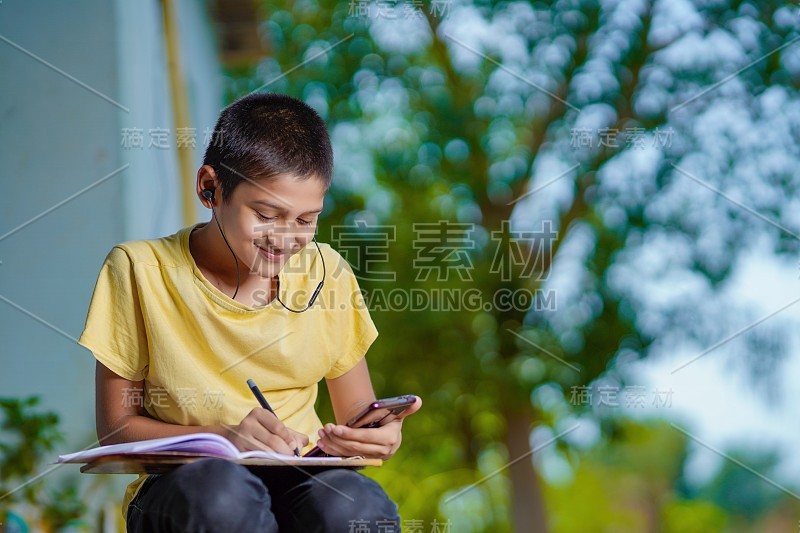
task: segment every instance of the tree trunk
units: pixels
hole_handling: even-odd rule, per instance
[[[512,508],[512,522],[513,530],[518,533],[546,533],[547,525],[542,487],[541,481],[534,467],[530,444],[532,409],[507,410],[505,416],[507,423],[506,445],[509,453],[509,462],[514,462],[509,467],[509,474],[512,486],[511,504]]]

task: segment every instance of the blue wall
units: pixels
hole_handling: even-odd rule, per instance
[[[176,145],[166,63],[161,2],[83,0],[70,2],[11,2],[0,4],[0,118],[0,158],[2,162],[0,214],[0,397],[42,396],[44,408],[58,412],[67,436],[66,451],[91,445],[95,441],[94,357],[74,342],[82,330],[94,283],[105,255],[115,243],[170,234],[182,226]],[[221,79],[213,34],[202,0],[177,1],[183,64],[193,125],[198,135],[192,155],[197,169],[202,156],[203,130],[212,128],[221,106]],[[123,128],[141,128],[144,136],[144,149],[123,148]],[[148,148],[150,128],[169,129],[169,149]],[[121,487],[131,478],[119,475]]]

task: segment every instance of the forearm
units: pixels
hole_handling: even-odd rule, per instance
[[[173,424],[157,420],[147,416],[137,415],[126,415],[107,425],[98,425],[98,437],[100,445],[106,445],[175,436],[203,432],[215,433],[227,437],[227,429],[222,425],[194,426]]]
[[[336,378],[326,380],[327,386],[337,423],[343,425],[376,399],[365,358],[363,358],[353,368],[346,373]]]
[[[156,419],[149,415],[143,404],[144,390],[144,381],[129,381],[117,375],[98,361],[96,365],[96,397],[95,406],[96,430],[100,445],[106,445],[183,435],[192,433],[207,432],[223,435],[230,439],[224,426],[193,426],[167,423]]]

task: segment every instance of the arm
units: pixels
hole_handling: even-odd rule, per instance
[[[96,365],[95,381],[96,385],[96,430],[100,444],[104,445],[173,436],[201,432],[210,432],[226,436],[223,426],[185,426],[163,422],[150,417],[142,405],[136,405],[142,402],[144,392],[143,381],[131,381],[117,375],[98,361]],[[140,401],[131,401],[138,398]]]
[[[316,444],[329,455],[375,457],[388,460],[399,449],[402,438],[401,433],[403,418],[417,411],[423,405],[420,399],[396,419],[379,428],[349,428],[344,424],[359,412],[364,407],[376,399],[373,391],[365,357],[361,359],[353,368],[341,376],[326,381],[333,406],[337,424],[328,424],[318,432],[320,437]]]
[[[188,426],[164,422],[151,418],[139,401],[130,401],[144,397],[143,381],[131,381],[117,375],[98,361],[96,365],[96,427],[99,443],[105,445],[203,432],[216,433],[229,439],[240,451],[257,450],[275,451],[281,453],[291,454],[295,447],[303,448],[308,442],[308,437],[288,429],[272,414],[265,409],[255,408],[236,426],[221,425],[199,426]]]
[[[376,400],[368,370],[366,359],[362,358],[351,370],[339,377],[325,380],[330,395],[335,416],[337,423],[343,425],[367,405]]]

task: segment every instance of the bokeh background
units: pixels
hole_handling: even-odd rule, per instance
[[[353,265],[380,335],[367,355],[378,397],[414,392],[424,398],[424,408],[405,422],[402,448],[383,468],[367,470],[399,504],[405,532],[787,532],[800,528],[800,461],[797,447],[800,301],[798,168],[800,127],[800,15],[797,2],[712,0],[416,1],[401,2],[208,0],[21,2],[0,3],[0,156],[3,163],[0,218],[0,530],[121,531],[118,504],[130,476],[81,476],[75,466],[54,467],[56,455],[94,445],[94,358],[76,343],[103,257],[117,242],[163,236],[208,217],[193,192],[194,177],[219,112],[231,100],[254,91],[279,92],[302,98],[326,119],[335,149],[335,176],[317,238],[330,243]],[[323,421],[334,419],[322,382],[318,408]]]

